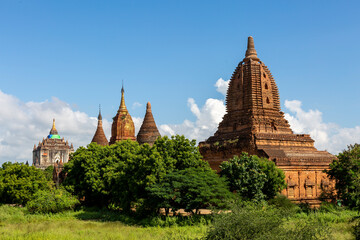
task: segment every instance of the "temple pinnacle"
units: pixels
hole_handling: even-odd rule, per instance
[[[151,113],[151,105],[149,101],[147,104],[147,106],[146,111],[149,112],[150,111]]]
[[[124,96],[124,88],[122,85],[121,94],[121,101],[119,110],[127,110],[125,103]]]
[[[257,53],[255,49],[253,37],[251,36],[249,36],[248,39],[247,48],[244,60],[247,59],[251,59],[257,61],[259,61],[259,58],[257,57]]]
[[[101,110],[101,106],[99,103],[99,111],[98,120],[102,120]]]
[[[57,135],[58,133],[55,126],[55,119],[53,119],[53,124],[51,129],[50,132],[51,135]]]

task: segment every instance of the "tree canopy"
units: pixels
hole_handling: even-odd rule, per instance
[[[21,204],[26,204],[38,190],[45,190],[50,188],[50,182],[46,178],[42,170],[37,169],[33,166],[29,166],[23,163],[14,163],[8,162],[4,163],[0,169],[0,200],[2,203]]]
[[[337,197],[342,200],[344,204],[350,207],[358,207],[360,210],[360,144],[355,144],[353,145],[349,145],[348,148],[341,153],[339,153],[337,157],[330,165],[330,170],[325,171],[331,179],[335,180],[335,186]]]
[[[243,151],[241,157],[235,156],[228,161],[224,161],[220,166],[221,171],[220,174],[228,179],[231,191],[235,191],[243,198],[247,200],[258,200],[271,199],[284,188],[286,187],[285,178],[283,171],[276,167],[275,164],[267,159],[263,159],[253,155],[249,155]]]

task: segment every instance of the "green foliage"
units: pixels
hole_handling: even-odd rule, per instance
[[[33,166],[29,166],[25,164],[21,163],[12,163],[8,162],[3,164],[0,173],[0,199],[1,203],[20,204],[25,204],[32,198],[33,194],[39,190],[48,189],[51,184],[46,178],[42,170],[37,169]]]
[[[202,156],[199,151],[195,140],[189,140],[183,136],[177,135],[171,137],[171,140],[166,136],[157,139],[154,146],[162,158],[166,167],[167,173],[176,170],[182,170],[186,168],[193,167],[204,167],[208,166],[208,163],[202,160]]]
[[[219,214],[215,215],[213,223],[204,239],[213,240],[211,239],[217,240],[224,239],[228,240],[257,239],[255,240],[265,239],[269,240],[274,239],[300,240],[319,239],[331,239],[330,230],[327,224],[316,219],[309,219],[298,221],[297,220],[296,225],[289,225],[288,222],[289,217],[295,213],[271,206],[261,205],[257,205],[249,203],[243,203],[240,205],[235,205],[231,208],[231,212]]]
[[[149,205],[156,209],[162,208],[166,208],[166,216],[169,212],[170,207],[174,213],[179,209],[183,209],[188,212],[192,212],[193,214],[197,214],[199,209],[211,206],[215,206],[219,208],[225,207],[226,200],[230,199],[232,195],[228,190],[228,188],[224,179],[219,177],[214,171],[209,168],[187,168],[183,170],[178,170],[168,174],[161,181],[146,188],[149,193]]]
[[[84,198],[87,205],[110,206],[128,211],[133,207],[145,207],[148,197],[148,192],[144,190],[150,186],[160,182],[167,174],[177,170],[182,170],[191,167],[208,167],[208,163],[202,160],[195,141],[191,141],[182,136],[177,135],[170,139],[166,136],[157,140],[151,148],[148,144],[139,145],[137,142],[127,140],[118,142],[110,146],[101,146],[94,143],[88,145],[87,148],[81,147],[72,155],[71,161],[65,165],[65,171],[68,173],[64,183],[67,189],[75,194],[80,198]]]
[[[34,213],[56,213],[61,212],[67,210],[72,210],[79,202],[75,197],[65,190],[60,188],[56,189],[57,188],[50,190],[40,190],[35,193],[32,200],[30,200],[26,205],[29,212]]]
[[[44,171],[45,176],[48,181],[53,181],[53,176],[54,166],[51,166],[47,167]]]
[[[268,200],[273,198],[285,188],[286,188],[285,176],[284,172],[280,169],[276,167],[275,163],[265,158],[259,158],[259,160],[260,168],[265,175],[266,175],[265,180],[264,187],[263,185],[262,191],[265,196],[265,199]]]
[[[356,223],[354,227],[354,233],[356,240],[360,240],[360,218],[359,216],[356,220]]]
[[[337,193],[337,197],[342,200],[344,205],[351,207],[356,207],[360,208],[360,144],[356,144],[352,145],[349,145],[347,150],[345,150],[337,156],[338,158],[333,161],[330,165],[330,170],[325,171],[331,179],[334,179],[336,183],[335,188]]]
[[[243,199],[260,201],[266,199],[270,199],[276,196],[282,189],[286,187],[285,178],[283,171],[277,168],[274,163],[266,159],[262,159],[254,155],[249,156],[247,153],[243,152],[241,157],[235,156],[228,161],[223,162],[220,166],[221,170],[220,174],[228,179],[231,191],[236,191]]]

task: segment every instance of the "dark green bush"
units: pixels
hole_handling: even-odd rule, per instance
[[[79,202],[77,199],[64,189],[58,188],[60,189],[46,190],[40,190],[35,193],[32,200],[27,203],[27,208],[29,212],[34,213],[55,213],[73,209]]]

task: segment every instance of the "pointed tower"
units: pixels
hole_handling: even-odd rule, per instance
[[[91,142],[95,142],[100,145],[105,146],[109,145],[109,143],[105,135],[102,125],[102,121],[101,108],[99,107],[98,124],[96,131],[93,138]]]
[[[146,113],[141,127],[137,136],[137,140],[140,144],[147,143],[152,146],[156,139],[161,136],[158,130],[151,110],[151,105],[149,101],[147,104]]]
[[[294,134],[280,109],[280,102],[278,90],[274,79],[268,68],[260,60],[255,49],[253,37],[249,36],[245,58],[237,66],[231,78],[226,99],[227,111],[215,134],[204,142],[199,143],[199,149],[201,153],[214,169],[219,170],[220,163],[244,152],[267,158],[275,162],[277,166],[284,170],[287,181],[293,183],[282,193],[297,201],[305,200],[311,204],[317,204],[321,192],[320,185],[321,178],[326,175],[322,171],[328,168],[330,162],[336,157],[325,151],[318,151],[314,146],[314,142],[308,134]],[[317,183],[312,185],[308,182]]]
[[[123,140],[127,140],[127,139],[135,141],[136,140],[135,135],[135,129],[134,124],[132,118],[127,109],[125,104],[124,95],[124,89],[122,86],[121,95],[122,93],[120,106],[115,117],[113,118],[112,131],[112,135],[110,141],[110,145],[115,143],[115,142]]]

